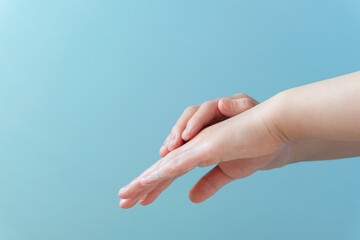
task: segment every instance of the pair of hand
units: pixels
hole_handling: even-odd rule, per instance
[[[217,164],[214,168],[199,180],[191,190],[189,196],[190,200],[197,203],[204,201],[225,185],[233,180],[246,177],[259,170],[269,169],[282,166],[290,162],[291,150],[290,144],[276,131],[276,124],[269,113],[264,111],[256,100],[244,94],[237,94],[231,97],[208,101],[200,105],[188,107],[181,116],[160,149],[160,154],[163,158],[118,192],[122,199],[119,204],[123,208],[130,208],[138,202],[143,205],[150,204],[178,177],[196,167],[204,167]]]
[[[358,122],[360,115],[359,103],[360,71],[345,75],[286,90],[279,93],[260,104],[249,96],[242,94],[206,102],[200,105],[187,108],[175,125],[160,150],[161,159],[129,184],[119,190],[120,206],[124,208],[129,208],[139,202],[143,205],[149,204],[155,200],[163,190],[167,188],[175,179],[196,167],[217,165],[198,181],[191,190],[189,196],[193,202],[201,202],[208,198],[226,184],[236,179],[245,177],[259,170],[264,170],[283,166],[287,164],[300,161],[323,160],[360,156],[360,128]]]

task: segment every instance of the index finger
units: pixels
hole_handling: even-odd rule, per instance
[[[209,147],[207,147],[208,143],[195,143],[191,141],[187,143],[181,147],[174,150],[154,164],[129,184],[121,189],[120,188],[119,195],[122,198],[130,198],[136,195],[137,193],[169,179],[171,178],[175,178],[189,171],[197,166],[202,162],[209,159],[208,151]]]
[[[118,194],[120,198],[127,199],[132,197],[138,193],[146,188],[145,186],[141,184],[139,180],[142,176],[146,174],[154,168],[158,166],[164,160],[162,159],[161,159],[147,169],[141,174],[132,181],[127,185],[123,187],[119,190]]]
[[[145,174],[140,177],[139,180],[140,184],[144,186],[158,184],[163,181],[173,178],[175,178],[193,169],[198,166],[202,166],[214,164],[213,160],[215,160],[213,154],[211,154],[210,149],[212,149],[209,142],[198,143],[189,142],[177,149],[172,152],[163,159],[161,164],[158,164]]]

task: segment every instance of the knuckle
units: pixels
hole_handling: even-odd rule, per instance
[[[208,184],[208,185],[213,191],[217,191],[218,188],[216,187],[216,183],[215,183],[209,178],[210,177],[206,175],[204,178],[204,179]]]
[[[250,98],[244,98],[242,99],[241,99],[240,103],[240,107],[245,110],[247,110],[253,107],[254,105]]]
[[[210,105],[211,104],[210,101],[206,101],[202,103],[202,107],[206,107]]]
[[[194,105],[192,105],[188,107],[184,110],[184,113],[188,113],[193,112],[196,108],[196,106]]]
[[[175,171],[173,167],[169,167],[165,168],[162,170],[163,174],[168,175],[166,176],[170,175],[173,175]]]
[[[175,133],[175,134],[179,132],[180,130],[179,126],[178,125],[177,123],[176,125],[174,125],[171,131],[171,133]]]
[[[213,101],[206,101],[201,105],[204,107],[209,107],[213,106],[215,102]]]
[[[205,144],[200,147],[203,150],[198,152],[199,156],[198,154],[199,159],[202,159],[198,164],[199,167],[205,167],[213,165],[217,163],[218,163],[218,158],[216,157],[218,153],[217,154],[216,147],[212,145],[214,144],[208,143],[210,144]]]
[[[242,93],[238,93],[234,95],[234,97],[239,98],[243,98],[248,97],[246,94]]]

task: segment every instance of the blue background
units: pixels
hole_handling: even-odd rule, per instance
[[[261,172],[228,185],[212,198],[201,204],[193,204],[188,199],[188,190],[209,169],[197,169],[179,179],[152,205],[125,210],[118,207],[117,190],[159,159],[158,150],[173,124],[188,105],[198,104],[204,101],[241,92],[263,101],[281,90],[359,70],[360,56],[360,1],[214,1],[210,0],[162,1],[98,1],[0,0],[0,239],[167,239],[360,239],[360,233],[360,158],[336,161],[301,163],[270,171]]]

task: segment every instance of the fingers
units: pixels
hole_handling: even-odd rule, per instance
[[[136,204],[142,197],[147,195],[148,193],[153,191],[157,186],[154,186],[150,188],[136,194],[134,197],[126,199],[121,199],[119,203],[120,207],[125,209],[130,208],[136,205]]]
[[[133,197],[137,194],[144,190],[145,188],[149,188],[149,186],[145,186],[140,183],[140,178],[145,175],[152,171],[154,169],[162,164],[164,160],[164,158],[158,161],[150,167],[147,169],[140,175],[127,185],[121,188],[118,193],[119,197],[123,199],[128,199]]]
[[[174,177],[173,179],[170,179],[161,183],[155,188],[150,192],[142,197],[139,202],[142,205],[147,205],[151,203],[174,181]]]
[[[216,166],[199,180],[189,192],[189,197],[191,201],[195,203],[199,203],[207,199],[213,195],[221,188],[230,182],[236,179],[248,177],[255,172],[263,167],[266,162],[273,157],[273,154],[257,158],[253,158],[233,160],[228,162],[223,162]]]
[[[251,99],[254,103],[258,104],[260,103],[253,98],[243,93],[238,93],[228,98],[233,99],[247,98]]]
[[[176,123],[171,132],[167,138],[164,144],[160,149],[160,154],[163,158],[164,157],[171,151],[177,148],[183,144],[183,139],[181,138],[181,134],[182,134],[189,120],[197,110],[200,107],[196,105],[197,106],[191,106],[185,109],[185,110]]]
[[[169,134],[166,139],[164,143],[161,147],[159,151],[160,155],[161,156],[163,157],[170,152],[168,149],[167,145],[169,141],[170,137],[170,134]]]
[[[157,193],[158,194],[167,187],[167,185],[162,185],[161,183],[178,177],[194,168],[204,161],[214,158],[214,154],[211,152],[213,148],[209,145],[211,145],[208,141],[200,142],[194,140],[171,152],[157,162],[145,171],[138,177],[131,182],[131,183],[119,190],[119,197],[132,200],[123,200],[121,206],[127,207],[132,206],[136,203],[144,192],[160,184],[159,191],[154,193],[154,199],[148,198],[152,201],[156,198]]]
[[[141,188],[141,186],[139,182],[139,177],[137,177],[131,182],[127,185],[121,188],[118,193],[118,196],[123,199],[127,199],[134,195],[138,193],[140,191],[136,191]]]
[[[184,144],[184,141],[188,141],[191,139],[206,126],[211,125],[225,119],[227,117],[231,117],[245,111],[258,104],[257,101],[243,93],[238,93],[228,98],[218,99],[206,102],[200,105],[192,106],[188,107],[181,116],[173,128],[159,152],[162,157],[164,157],[170,152]]]
[[[120,198],[128,199],[133,197],[145,189],[147,189],[160,183],[162,181],[154,181],[154,184],[152,181],[148,182],[146,181],[140,182],[145,178],[149,177],[154,178],[161,170],[163,166],[167,164],[166,168],[170,168],[168,163],[175,162],[179,162],[184,160],[183,150],[186,149],[184,145],[182,148],[179,148],[172,152],[168,154],[163,158],[158,161],[146,170],[126,186],[120,189],[118,194]],[[173,172],[175,173],[176,168]],[[176,174],[171,174],[174,176]]]
[[[192,141],[188,142],[184,145],[182,147],[178,148],[167,155],[162,159],[160,164],[158,164],[144,175],[141,176],[139,180],[141,185],[145,186],[150,185],[158,184],[161,182],[171,178],[177,177],[189,171],[198,166],[207,166],[217,164],[218,158],[216,152],[216,148],[212,137],[210,137],[208,132],[203,132],[197,136],[197,138]]]
[[[189,120],[186,125],[186,127],[183,133],[182,134],[182,139],[186,141],[190,140],[193,137],[200,131],[201,131],[204,126],[208,124],[211,120],[223,117],[223,116],[219,111],[218,106],[217,108],[218,102],[218,100],[212,100],[214,101],[209,101],[202,104]]]
[[[227,98],[223,98],[219,100],[218,104],[218,108],[221,114],[222,114],[227,117],[232,117],[241,113],[247,110],[248,110],[258,104],[259,103],[255,100],[249,97],[245,97],[243,98],[235,99]]]
[[[142,191],[131,198],[127,199],[121,199],[119,204],[120,206],[121,207],[126,209],[135,206],[137,202],[144,206],[150,204],[156,200],[161,193],[167,188],[171,185],[171,183],[177,178],[173,178],[166,181],[164,181],[157,185],[143,191]]]
[[[168,147],[169,151],[171,151],[183,144],[183,142],[181,136],[181,135],[186,127],[187,122],[188,124],[189,119],[191,119],[194,114],[198,111],[199,107],[200,106],[191,106],[187,108],[179,119],[176,124],[173,128],[169,144],[168,143]]]
[[[218,99],[206,102],[200,105],[199,109],[195,112],[188,122],[186,128],[182,134],[183,141],[188,141],[192,138],[207,125],[216,123],[220,120],[222,120],[226,117],[232,117],[253,107],[259,103],[252,98],[244,94],[240,93],[227,98],[223,98],[219,100]]]
[[[146,174],[140,177],[139,181],[141,185],[145,186],[158,184],[163,181],[173,178],[175,178],[191,170],[196,167],[199,161],[200,161],[195,152],[194,152],[193,156],[190,152],[185,153],[173,155],[167,159],[163,160],[163,164],[159,164],[158,166],[154,168]],[[168,154],[164,159],[171,155]],[[176,149],[173,153],[180,149]],[[189,151],[192,152],[194,151]]]
[[[135,204],[136,206],[137,201],[134,200],[136,199],[121,199],[119,203],[119,206],[122,208],[127,209],[133,207]]]
[[[215,167],[200,179],[189,192],[189,197],[192,202],[197,203],[203,202],[203,201],[207,199],[213,195],[221,188],[227,184],[235,179],[225,174],[219,166],[218,165]]]

